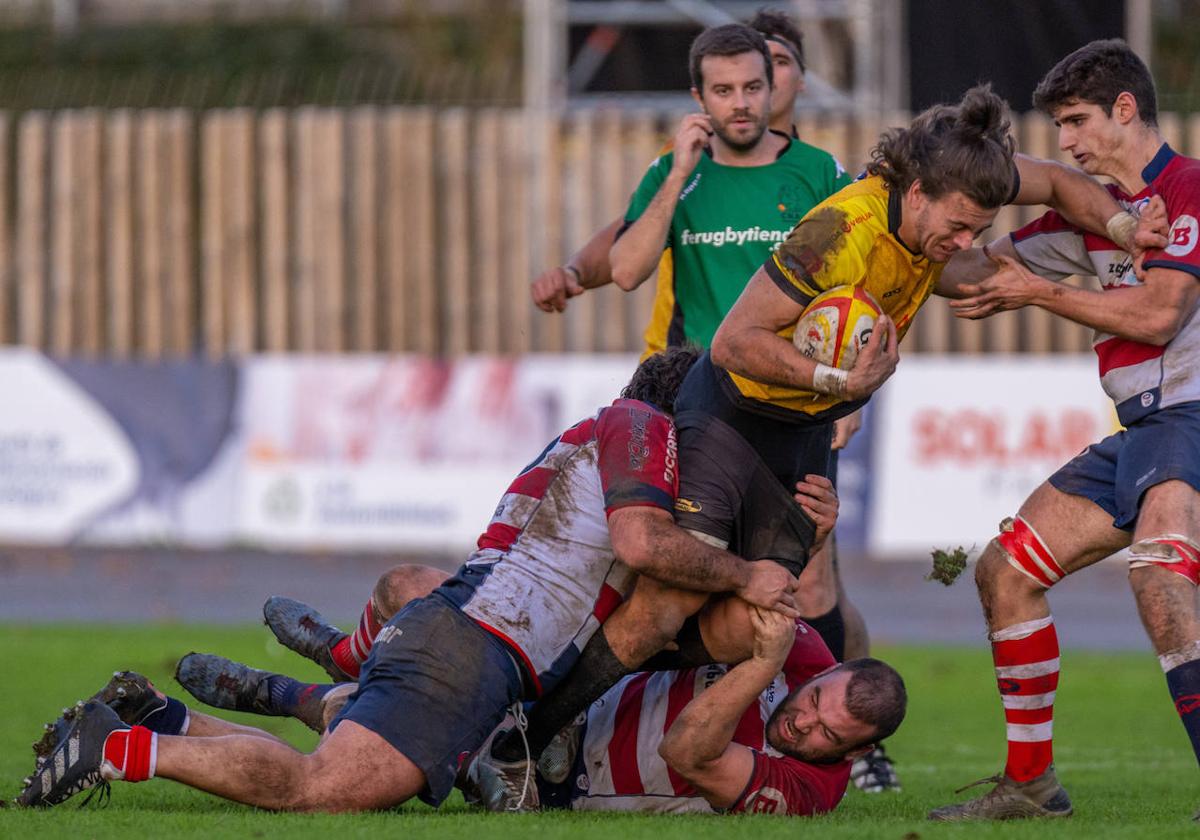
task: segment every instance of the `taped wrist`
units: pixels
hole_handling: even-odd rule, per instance
[[[1132,250],[1133,239],[1138,225],[1137,217],[1127,211],[1120,211],[1106,221],[1106,230],[1111,241],[1126,251]]]
[[[847,388],[848,371],[832,367],[818,362],[813,375],[813,390],[823,394],[840,397],[845,395]]]

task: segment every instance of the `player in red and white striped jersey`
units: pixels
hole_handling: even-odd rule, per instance
[[[1052,762],[1053,705],[1059,677],[1059,645],[1045,592],[1066,575],[1130,546],[1130,583],[1181,719],[1200,760],[1200,624],[1194,592],[1200,577],[1200,324],[1195,316],[1200,304],[1200,162],[1173,152],[1158,129],[1154,83],[1147,68],[1122,40],[1089,43],[1059,62],[1040,83],[1033,101],[1059,125],[1059,143],[1086,173],[1111,177],[1113,198],[1143,216],[1142,236],[1153,232],[1150,219],[1169,229],[1166,240],[1143,254],[1141,267],[1113,242],[1127,241],[1128,230],[1111,229],[1109,238],[1084,233],[1053,212],[990,246],[965,268],[980,272],[988,255],[997,262],[982,280],[958,288],[963,299],[950,303],[960,317],[975,318],[1032,304],[1094,329],[1101,381],[1126,429],[1089,447],[1039,486],[982,555],[976,573],[1007,723],[1008,756],[1002,780],[984,796],[932,811],[931,819],[952,820],[1069,816],[1071,800],[1057,780]],[[1102,289],[1074,288],[1055,282],[1071,274],[1096,275]]]
[[[878,660],[861,659],[838,665],[819,635],[805,624],[753,609],[754,653],[736,666],[714,665],[680,671],[644,672],[623,679],[589,708],[576,765],[566,783],[572,809],[601,810],[770,812],[785,815],[805,816],[831,811],[840,801],[848,784],[851,761],[895,730],[905,714],[906,697],[903,682],[893,669]]]

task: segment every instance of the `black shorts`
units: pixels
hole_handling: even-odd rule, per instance
[[[809,474],[829,476],[831,471],[831,447],[834,429],[832,420],[792,422],[782,418],[756,412],[737,402],[726,392],[722,379],[728,384],[728,375],[712,364],[710,356],[706,351],[697,361],[685,377],[675,403],[676,414],[697,411],[721,420],[749,444],[769,471],[790,494],[795,484]]]
[[[522,696],[522,682],[516,664],[501,642],[438,594],[409,603],[383,627],[362,669],[358,687],[330,726],[331,731],[343,720],[350,720],[378,734],[423,771],[428,785],[419,798],[436,807],[451,793],[460,760],[476,751],[503,720],[509,706]]]
[[[708,535],[727,545],[730,551],[749,560],[772,559],[797,576],[805,568],[815,535],[815,525],[756,452],[739,434],[723,421],[699,411],[685,411],[675,416],[679,450],[680,479],[675,515],[676,521],[681,527]]]

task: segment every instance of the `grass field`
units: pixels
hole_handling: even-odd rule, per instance
[[[1148,654],[1076,654],[1066,651],[1056,710],[1057,765],[1075,803],[1076,817],[1059,824],[936,825],[923,820],[928,808],[955,799],[954,788],[997,771],[1003,760],[1003,725],[986,649],[891,647],[876,652],[902,670],[910,690],[909,718],[890,744],[905,788],[900,795],[867,796],[852,789],[833,816],[801,821],[764,817],[664,817],[554,813],[498,817],[469,811],[456,797],[438,813],[418,803],[392,813],[359,816],[281,815],[252,811],[159,779],[139,785],[114,784],[111,804],[105,809],[77,809],[73,802],[45,812],[0,810],[0,838],[87,837],[102,838],[327,836],[331,838],[432,836],[476,840],[520,840],[536,833],[538,840],[610,838],[615,834],[629,840],[706,840],[753,832],[756,838],[793,838],[799,832],[827,838],[1078,837],[1171,837],[1194,832],[1190,817],[1199,803],[1196,766],[1153,657]],[[59,708],[96,690],[115,668],[131,668],[147,674],[161,687],[179,693],[171,678],[175,661],[189,650],[213,650],[260,666],[319,676],[319,671],[280,649],[262,627],[151,626],[114,628],[59,625],[33,628],[0,626],[0,660],[7,683],[0,695],[0,796],[10,800],[32,768],[31,743]],[[307,749],[316,737],[295,722],[257,717],[253,721]]]

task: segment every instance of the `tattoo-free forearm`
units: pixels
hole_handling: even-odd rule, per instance
[[[1111,217],[1123,210],[1104,186],[1091,177],[1060,162],[1033,159],[1023,155],[1016,155],[1016,161],[1021,177],[1021,188],[1015,203],[1022,204],[1047,204],[1073,223],[1092,233],[1107,237],[1106,224]]]
[[[672,169],[645,210],[614,243],[609,254],[612,280],[623,289],[628,291],[636,288],[652,274],[662,254],[671,222],[685,178]]]
[[[773,681],[779,670],[775,665],[752,658],[740,663],[689,703],[681,712],[664,737],[661,753],[676,771],[686,774],[688,768],[714,761],[722,756],[732,740],[739,722],[745,711]]]
[[[615,555],[633,570],[674,587],[704,592],[735,591],[744,587],[750,580],[750,564],[735,555],[697,539],[675,524],[670,513],[659,508],[637,507],[618,510],[609,516],[610,535]]]
[[[594,234],[590,240],[570,257],[566,265],[578,271],[578,281],[583,288],[592,289],[607,285],[613,281],[609,254],[616,240],[616,235],[623,224],[623,218],[618,218]]]

